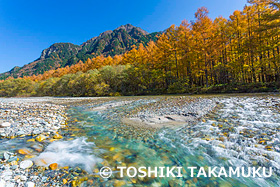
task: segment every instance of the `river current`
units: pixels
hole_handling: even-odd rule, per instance
[[[141,110],[147,110],[151,106],[165,98],[171,99],[181,96],[141,97],[122,97],[99,103],[84,104],[80,106],[73,106],[68,109],[69,127],[60,131],[64,138],[59,141],[44,145],[43,151],[35,154],[34,160],[39,164],[38,159],[48,163],[57,163],[61,166],[79,167],[87,171],[89,178],[93,178],[98,184],[106,186],[114,185],[115,180],[126,181],[126,186],[224,186],[280,186],[279,178],[280,173],[280,99],[278,95],[262,95],[253,95],[203,96],[203,99],[208,99],[215,103],[215,108],[196,120],[179,125],[157,128],[128,125],[122,123],[122,118],[130,115]],[[231,168],[242,167],[246,168],[253,167],[261,167],[272,168],[273,173],[271,177],[239,177],[235,176],[229,177],[191,177],[189,172],[185,172],[181,178],[144,178],[138,177],[132,179],[128,177],[120,178],[116,169],[117,166],[152,167],[183,167],[183,171],[187,171],[189,167],[220,167]],[[0,150],[11,148],[18,149],[22,139],[2,140]],[[104,179],[99,176],[99,169],[104,166],[113,168],[113,175],[108,179]],[[22,143],[22,147],[29,146]]]

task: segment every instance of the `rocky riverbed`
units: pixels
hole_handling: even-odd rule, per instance
[[[27,102],[27,100],[0,100],[0,136],[10,138],[14,138],[19,136],[34,135],[38,135],[43,133],[48,134],[53,134],[65,124],[66,119],[64,110],[64,106],[51,104],[47,103],[36,102],[36,100],[33,102]]]
[[[152,100],[144,98],[128,98],[124,99],[112,98],[27,98],[0,99],[0,132],[1,140],[0,157],[2,157],[0,164],[0,187],[25,186],[43,186],[72,185],[81,184],[84,174],[91,175],[97,174],[98,170],[91,167],[97,164],[103,167],[102,161],[107,160],[100,158],[94,158],[88,155],[84,158],[82,154],[77,153],[69,154],[67,158],[65,156],[68,147],[75,146],[78,151],[84,141],[77,140],[71,143],[73,136],[68,134],[69,132],[65,110],[70,107],[77,106],[87,106],[88,110],[93,111],[108,119],[118,120],[127,127],[126,120],[133,120],[129,123],[135,127],[139,126],[134,120],[140,120],[142,124],[147,124],[154,128],[159,126],[177,125],[196,120],[200,118],[215,106],[215,103],[200,98],[192,99],[188,97],[178,97],[171,99],[164,97],[156,97]],[[112,161],[120,160],[120,155],[118,152],[116,157],[112,155]],[[88,160],[92,166],[87,166],[88,163],[84,163],[78,160]],[[77,161],[73,164],[67,163],[68,159],[73,161],[74,157]],[[133,109],[123,110],[119,108],[132,106]],[[85,167],[75,167],[77,163]],[[78,122],[76,118],[71,124]],[[129,134],[129,130],[125,130],[124,133]],[[52,144],[56,141],[60,141],[58,144]],[[71,131],[76,131],[70,127]],[[115,149],[111,147],[109,151]],[[66,174],[70,172],[70,176]]]
[[[208,98],[182,96],[178,97],[165,97],[159,98],[153,102],[147,105],[143,105],[142,107],[137,108],[136,112],[128,117],[123,118],[122,122],[126,124],[143,126],[144,127],[156,128],[167,127],[178,127],[178,125],[183,125],[187,123],[195,122],[211,111],[215,108],[216,104],[215,98],[210,99]]]
[[[0,99],[1,126],[0,147],[0,187],[67,186],[178,186],[261,186],[275,186],[279,180],[279,159],[280,100],[278,95],[236,96],[207,96],[203,97],[191,96],[167,96],[96,98],[28,98]],[[146,166],[156,167],[163,166],[181,166],[185,168],[191,166],[201,167],[226,166],[233,166],[272,167],[274,173],[270,179],[254,178],[195,178],[185,175],[181,178],[153,178],[141,177],[131,178],[127,177],[121,178],[116,170],[116,166],[133,166],[137,167]],[[99,174],[99,170],[105,166],[112,168],[113,174],[109,179],[103,179]]]
[[[24,98],[18,99],[14,99],[0,99],[0,133],[1,145],[7,148],[7,150],[1,149],[0,152],[1,157],[0,166],[0,187],[5,186],[9,187],[18,186],[26,186],[30,187],[35,186],[41,186],[43,177],[38,174],[37,169],[31,159],[34,155],[30,153],[43,151],[43,146],[41,142],[47,141],[51,142],[62,138],[62,136],[58,134],[58,130],[66,125],[67,118],[65,114],[65,106],[50,103],[51,98],[38,98],[28,99]],[[10,142],[17,141],[17,138],[27,142],[34,142],[33,148],[28,148],[16,149],[16,143],[10,146]],[[13,147],[14,152],[10,149]]]

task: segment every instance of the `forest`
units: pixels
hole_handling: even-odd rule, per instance
[[[185,20],[178,26],[173,25],[163,32],[156,41],[150,41],[146,46],[140,44],[122,55],[108,56],[101,55],[73,65],[48,71],[42,74],[14,79],[10,77],[0,82],[0,96],[8,97],[21,96],[108,96],[131,95],[160,94],[205,93],[244,92],[254,92],[277,91],[280,87],[280,15],[280,4],[278,0],[249,0],[242,11],[237,10],[232,13],[228,19],[221,17],[212,20],[209,16],[209,11],[206,7],[199,8],[195,14],[195,20],[190,22]]]

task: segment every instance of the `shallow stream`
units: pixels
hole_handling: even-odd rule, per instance
[[[0,150],[16,151],[20,148],[39,149],[32,152],[36,157],[32,158],[37,164],[46,165],[57,162],[59,166],[79,167],[88,172],[86,176],[90,183],[86,181],[81,184],[85,186],[96,186],[100,185],[109,186],[185,186],[280,186],[280,99],[278,95],[232,95],[228,96],[204,96],[204,98],[211,99],[216,103],[216,107],[210,112],[196,121],[177,126],[164,128],[148,128],[127,126],[121,122],[122,118],[138,111],[147,109],[155,103],[160,101],[163,97],[121,97],[97,104],[90,103],[80,106],[72,106],[67,111],[69,119],[69,126],[59,132],[65,138],[51,143],[26,142],[30,137],[17,138],[10,140],[0,140]],[[273,174],[270,178],[252,177],[191,177],[189,172],[185,172],[181,178],[155,178],[140,177],[132,178],[126,177],[120,179],[116,166],[155,167],[163,166],[168,167],[184,167],[183,171],[189,171],[187,167],[223,167],[227,168],[232,167],[272,167]],[[113,171],[113,175],[109,179],[104,179],[99,176],[99,169],[104,166],[109,166]],[[165,96],[171,98],[173,96]]]

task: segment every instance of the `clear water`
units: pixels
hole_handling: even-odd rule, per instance
[[[37,160],[43,159],[49,163],[57,163],[62,166],[80,167],[84,169],[96,180],[105,185],[118,178],[117,173],[106,181],[95,175],[100,167],[107,165],[113,168],[117,166],[133,166],[137,167],[144,166],[158,167],[163,166],[180,166],[186,169],[191,166],[198,167],[252,167],[273,167],[273,176],[269,178],[249,178],[239,177],[228,178],[224,177],[218,178],[192,178],[189,173],[184,174],[183,178],[176,178],[178,184],[186,184],[193,186],[280,186],[279,178],[280,164],[280,114],[279,109],[280,99],[277,95],[261,96],[225,96],[209,97],[217,102],[217,107],[197,122],[188,124],[175,128],[163,128],[158,130],[150,129],[134,128],[126,126],[121,123],[121,118],[127,115],[141,107],[158,101],[158,97],[150,97],[120,98],[101,104],[72,107],[67,111],[71,122],[69,128],[62,131],[64,139],[50,144],[46,143],[42,145],[44,149],[43,153],[35,153]],[[0,150],[16,150],[20,147],[31,147],[35,143],[20,144],[25,138],[9,140],[1,140]],[[138,186],[149,186],[157,184],[167,186],[173,178],[150,178],[146,179],[135,179]],[[126,183],[131,185],[132,179],[125,177]],[[125,104],[119,104],[126,100]]]

